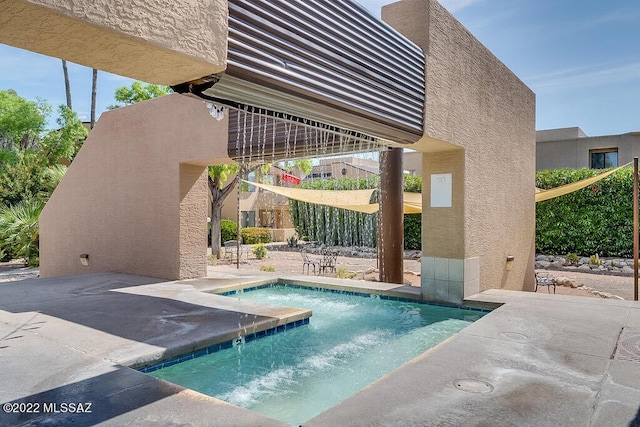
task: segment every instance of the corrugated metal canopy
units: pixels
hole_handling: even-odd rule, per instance
[[[357,3],[347,0],[318,1],[306,0],[271,1],[229,0],[229,33],[228,68],[224,73],[212,77],[210,82],[199,85],[179,85],[176,91],[190,91],[202,97],[241,108],[248,105],[401,143],[413,143],[423,135],[425,85],[424,80],[424,55],[422,50],[392,28],[374,17]]]

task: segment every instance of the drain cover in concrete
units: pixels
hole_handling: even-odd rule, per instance
[[[492,392],[494,388],[491,384],[483,381],[471,379],[458,379],[453,382],[454,386],[459,389],[466,392],[484,394]]]
[[[616,353],[613,359],[622,360],[628,360],[640,362],[640,329],[628,327],[624,327],[618,341]]]

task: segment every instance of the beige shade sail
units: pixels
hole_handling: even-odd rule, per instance
[[[621,169],[629,165],[627,164],[611,170],[597,175],[593,177],[588,178],[568,184],[550,189],[547,190],[536,188],[535,201],[536,203],[554,198],[577,191],[611,175]]]
[[[377,212],[379,208],[378,203],[370,203],[372,195],[375,189],[357,190],[321,190],[283,187],[259,183],[243,181],[251,185],[286,197],[298,201],[328,206],[359,212],[369,214]],[[404,192],[403,212],[406,214],[414,214],[422,212],[422,197],[421,193],[410,193]]]
[[[356,211],[370,214],[378,211],[378,204],[371,204],[370,200],[375,189],[355,190],[320,190],[284,187],[245,181],[249,184],[294,200]]]

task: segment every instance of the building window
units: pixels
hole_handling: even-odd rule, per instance
[[[618,152],[617,147],[613,149],[606,149],[590,150],[590,158],[591,168],[596,169],[602,169],[614,167],[618,167]]]

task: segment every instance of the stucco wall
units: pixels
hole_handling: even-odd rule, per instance
[[[464,148],[463,159],[457,159],[464,165],[463,228],[444,237],[427,222],[435,216],[448,214],[441,209],[450,209],[456,218],[458,214],[455,205],[450,208],[434,208],[442,212],[434,212],[429,206],[428,192],[423,192],[423,248],[433,248],[433,257],[448,258],[449,248],[458,247],[446,239],[454,239],[464,246],[463,260],[480,258],[479,288],[532,289],[533,274],[535,218],[534,195],[535,153],[535,95],[503,64],[480,43],[449,13],[437,1],[421,0],[406,0],[383,7],[382,18],[424,49],[427,55],[426,86],[425,138],[414,146],[423,151],[444,151]],[[430,154],[425,154],[423,188],[428,187],[430,174],[441,172],[440,161],[429,161]],[[510,271],[506,267],[506,256],[514,256],[515,260]],[[457,195],[454,181],[454,202]],[[457,166],[453,165],[454,180]]]
[[[228,126],[226,120],[218,122],[210,116],[202,101],[175,94],[104,113],[50,199],[40,217],[41,238],[40,242],[41,276],[46,277],[112,271],[170,279],[202,276],[206,274],[207,185],[205,165],[227,162],[226,153]],[[89,266],[81,266],[79,256],[89,253]]]
[[[0,42],[47,55],[62,58],[80,64],[148,82],[162,84],[177,84],[222,71],[226,68],[228,10],[226,0],[188,0],[177,3],[170,0],[154,0],[150,1],[126,0],[119,1],[107,0],[0,0]]]
[[[564,168],[590,168],[590,150],[618,148],[618,165],[621,166],[633,161],[636,156],[640,157],[640,132],[634,132],[625,134],[594,137],[587,137],[537,142],[536,159],[536,170]]]

